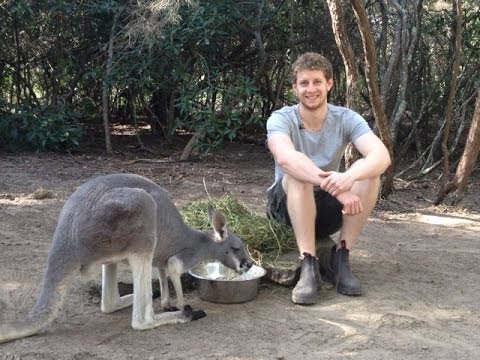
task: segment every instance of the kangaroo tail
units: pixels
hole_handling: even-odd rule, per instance
[[[26,320],[24,321],[20,321],[3,324],[0,325],[0,343],[2,343],[14,340],[31,336],[36,334],[47,324],[41,324],[37,322],[31,322]]]
[[[47,282],[45,282],[35,306],[26,320],[22,320],[8,323],[0,324],[0,343],[8,342],[13,340],[28,337],[37,334],[54,320],[57,316],[64,301],[68,286],[68,282],[64,280],[63,284],[51,287]]]

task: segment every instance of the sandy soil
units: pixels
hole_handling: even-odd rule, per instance
[[[364,295],[360,297],[345,297],[324,284],[320,303],[307,307],[295,305],[290,301],[291,289],[266,282],[261,285],[257,299],[246,303],[231,305],[214,304],[200,300],[195,292],[187,293],[187,301],[196,309],[205,309],[207,318],[187,324],[165,326],[149,331],[135,331],[130,328],[131,310],[127,309],[113,314],[101,314],[97,297],[89,291],[91,283],[81,279],[75,280],[60,317],[42,333],[36,336],[0,345],[0,360],[57,359],[400,359],[474,359],[480,356],[479,264],[480,252],[480,208],[477,181],[472,181],[464,207],[431,206],[435,191],[434,183],[427,180],[413,183],[398,182],[395,194],[387,201],[380,201],[351,255],[351,266],[362,282]],[[167,189],[178,206],[190,200],[205,197],[205,186],[211,195],[219,196],[227,192],[238,197],[254,211],[264,214],[264,192],[272,177],[272,159],[261,145],[229,145],[224,151],[210,154],[191,162],[152,162],[163,157],[161,148],[156,149],[156,158],[124,145],[113,157],[105,157],[99,151],[73,155],[40,154],[0,155],[0,321],[7,321],[26,314],[34,302],[40,286],[48,249],[61,207],[76,187],[92,176],[117,172],[130,172],[147,176]],[[35,200],[34,192],[40,189],[46,190],[47,195]],[[154,303],[157,312],[160,306],[158,298]],[[92,278],[98,283],[100,272]]]

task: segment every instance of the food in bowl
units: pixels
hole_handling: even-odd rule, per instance
[[[203,300],[219,303],[239,303],[251,300],[257,296],[259,283],[262,276],[266,274],[265,269],[254,264],[251,269],[244,273],[240,274],[218,262],[210,262],[201,264],[190,271],[190,275],[197,279],[199,283],[199,297]]]

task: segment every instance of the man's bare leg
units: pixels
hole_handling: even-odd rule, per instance
[[[302,260],[301,271],[300,278],[292,292],[292,302],[303,305],[316,303],[319,299],[320,283],[320,277],[318,267],[318,260],[315,256],[315,229],[316,207],[313,192],[313,185],[299,181],[287,175],[285,175],[282,181],[282,185],[287,195],[287,208],[294,232]]]
[[[311,254],[315,254],[315,229],[316,207],[313,192],[313,185],[299,181],[287,175],[285,175],[282,180],[282,185],[284,190],[287,195],[287,207],[292,226],[294,231],[298,248],[301,255],[305,252]]]
[[[361,295],[362,292],[359,280],[351,273],[349,261],[349,251],[363,228],[377,201],[380,184],[380,177],[376,177],[356,182],[350,191],[361,198],[363,209],[362,213],[355,215],[343,215],[343,222],[338,244],[332,250],[329,268],[326,275],[335,286],[337,291],[345,295]]]
[[[362,213],[355,215],[343,215],[342,227],[340,233],[339,240],[345,240],[346,246],[347,249],[351,249],[367,221],[377,202],[380,185],[380,177],[375,177],[369,179],[358,181],[354,184],[350,191],[361,199],[363,207]]]

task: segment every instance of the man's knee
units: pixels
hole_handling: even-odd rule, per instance
[[[351,192],[357,195],[368,194],[378,193],[381,183],[380,176],[376,176],[357,181],[354,185],[351,190]]]
[[[282,180],[282,185],[285,192],[287,194],[293,195],[294,194],[309,194],[307,195],[313,194],[313,184],[301,181],[290,176],[286,174],[285,174]]]

